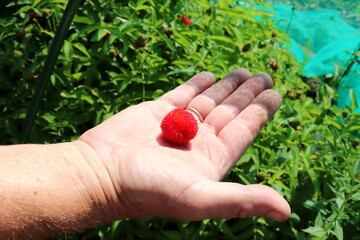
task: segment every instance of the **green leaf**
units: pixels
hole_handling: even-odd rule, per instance
[[[91,39],[91,41],[96,42],[100,41],[109,31],[105,29],[98,29],[95,33]]]
[[[152,6],[151,11],[151,22],[152,26],[156,26],[157,20],[157,15],[156,11]]]
[[[254,236],[255,238],[254,233],[255,235],[255,230],[254,226],[250,226],[247,228],[239,234],[236,235],[237,239],[255,239]]]
[[[325,118],[325,122],[330,124],[334,126],[335,127],[340,130],[341,128],[342,130],[343,124],[341,123],[337,120],[331,119],[330,117],[326,116]]]
[[[134,8],[136,9],[135,10],[137,11],[149,9],[152,7],[145,5],[140,5]]]
[[[166,74],[168,75],[168,76],[181,73],[191,73],[195,72],[195,67],[193,66],[190,67],[185,69],[180,69],[174,70]]]
[[[229,227],[226,221],[225,221],[221,224],[220,228],[221,230],[227,238],[228,239],[236,239],[236,238]]]
[[[302,230],[305,232],[310,233],[310,234],[318,237],[322,237],[326,235],[326,231],[322,228],[317,226],[311,226],[313,227],[309,227],[305,229]]]
[[[199,231],[199,236],[202,236],[204,234],[206,227],[210,221],[210,219],[205,219],[207,220],[203,220],[201,223],[201,225]]]
[[[346,128],[346,132],[359,131],[360,129],[360,125],[355,124],[353,125],[347,126]]]
[[[250,156],[254,163],[255,168],[258,170],[260,165],[259,152],[259,150],[255,148],[252,147],[248,149],[246,153],[247,154]]]
[[[116,239],[114,238],[117,237],[117,229],[119,225],[121,222],[121,220],[120,220],[113,222],[111,226],[111,235],[112,239]]]
[[[213,219],[213,221],[214,225],[218,227],[219,228],[225,223],[226,219]]]
[[[313,184],[315,192],[314,195],[314,199],[317,199],[321,191],[320,190],[320,182],[318,176],[314,170],[313,168],[307,168],[306,170],[311,180],[311,181]]]
[[[14,64],[12,64],[10,71],[11,75],[12,74],[19,70],[19,68],[21,68],[26,61],[26,59],[22,58],[20,58],[16,60]]]
[[[68,57],[68,61],[71,61],[72,59],[73,54],[73,50],[72,43],[68,41],[65,41],[63,47],[64,54],[67,59]]]
[[[205,39],[206,37],[206,35],[203,35],[205,34],[199,31],[182,31],[181,34],[194,37],[198,37],[198,41],[200,39]]]
[[[190,43],[189,38],[188,40],[185,36],[178,33],[174,32],[174,38],[175,38],[177,43],[181,44],[185,51],[189,49],[191,44]]]
[[[326,214],[326,205],[324,203],[316,202],[312,200],[307,200],[302,204],[307,208],[314,210],[312,211],[318,212],[324,214]]]
[[[194,62],[190,60],[182,59],[178,59],[180,60],[176,60],[172,62],[174,65],[181,66],[193,66]]]
[[[183,237],[179,231],[171,230],[162,230],[160,233],[165,236],[166,239],[183,240]]]
[[[240,166],[245,163],[249,162],[251,160],[251,156],[248,154],[245,155],[240,158],[241,159],[237,161],[236,166]]]
[[[129,42],[127,38],[125,36],[123,39],[123,46],[122,53],[124,56],[127,52],[129,48]]]
[[[360,158],[358,158],[354,164],[352,170],[352,172],[354,177],[358,175],[360,172]]]
[[[294,212],[292,212],[290,216],[290,220],[293,222],[298,223],[301,221],[300,217]]]
[[[208,36],[209,39],[216,40],[231,44],[233,45],[234,44],[234,40],[224,36]]]
[[[270,155],[271,153],[271,149],[269,148],[270,147],[263,144],[254,143],[253,145],[261,149]]]
[[[351,100],[351,104],[350,107],[352,110],[356,110],[358,107],[356,99],[356,95],[354,91],[352,90],[354,89],[350,89],[349,94]]]
[[[351,196],[351,200],[352,199],[355,201],[360,201],[360,192],[358,192],[354,194]]]
[[[33,7],[28,5],[26,6],[25,6],[21,8],[16,12],[12,15],[18,15],[24,12],[28,12],[28,11],[33,9]]]
[[[73,43],[73,47],[74,47],[84,54],[85,55],[90,58],[91,57],[85,46],[78,42],[77,43]]]
[[[71,86],[68,80],[67,76],[65,76],[64,72],[60,71],[58,70],[60,69],[55,69],[53,73],[56,78],[60,81],[63,86],[69,89],[71,88]]]
[[[239,171],[236,171],[237,175],[242,181],[243,183],[247,185],[251,184],[255,184],[256,182],[249,176]]]
[[[245,218],[243,219],[237,219],[236,223],[232,224],[230,228],[232,233],[236,234],[237,233],[241,232],[250,227],[254,225],[254,221],[253,218]]]
[[[49,123],[53,123],[55,119],[55,116],[50,114],[51,113],[46,113],[40,117],[42,118],[48,122]]]
[[[131,82],[131,79],[129,78],[125,78],[124,80],[123,78],[121,85],[119,89],[119,93],[122,93]]]
[[[85,101],[92,105],[92,104],[96,103],[95,102],[89,94],[84,90],[80,90],[76,92],[76,95],[77,99],[80,99]]]
[[[269,179],[268,183],[270,184],[276,181],[277,181],[278,177],[279,179],[283,173],[284,172],[279,171],[281,172],[278,172],[272,175],[273,176]]]
[[[91,25],[95,23],[94,20],[88,17],[82,16],[75,16],[73,21],[76,23],[81,23]]]
[[[339,220],[338,219],[335,223],[335,226],[334,233],[338,240],[343,240],[344,236],[343,233],[343,229]]]

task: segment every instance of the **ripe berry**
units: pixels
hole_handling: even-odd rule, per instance
[[[167,114],[162,121],[161,126],[162,131],[164,138],[170,142],[177,144],[185,144],[187,143],[196,136],[198,129],[198,125],[197,121],[193,115],[189,112],[179,108],[177,108]]]
[[[107,32],[102,38],[103,41],[106,41],[110,36],[112,32]]]
[[[35,11],[31,9],[28,13],[28,15],[30,19],[35,19],[33,18],[39,17],[39,15],[35,13]]]
[[[279,64],[276,62],[269,61],[270,64],[272,69],[275,71],[277,71],[279,67]]]
[[[181,17],[181,18],[178,19],[187,25],[190,26],[191,26],[191,22],[189,18],[185,17]]]
[[[272,78],[273,82],[273,86],[277,85],[276,84],[275,78]]]

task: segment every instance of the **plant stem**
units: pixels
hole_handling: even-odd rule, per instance
[[[296,8],[295,2],[293,0],[292,6],[292,10],[290,18],[289,23],[286,30],[286,33],[287,35],[290,28],[292,21],[294,13],[294,12]]]
[[[359,43],[355,50],[352,58],[350,62],[348,62],[348,63],[345,70],[344,71],[341,75],[340,78],[340,80],[347,75],[350,71],[352,67],[358,60],[357,61],[358,55],[358,54],[360,51],[360,41]]]

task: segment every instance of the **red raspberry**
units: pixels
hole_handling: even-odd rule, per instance
[[[30,19],[34,19],[35,18],[40,16],[34,12],[35,11],[31,9],[28,13],[28,15]]]
[[[103,41],[106,41],[108,39],[112,32],[107,32],[102,38]]]
[[[278,70],[279,66],[280,65],[276,62],[269,61],[270,64],[272,69],[276,72]]]
[[[191,26],[191,20],[189,18],[185,17],[181,17],[181,18],[178,19],[187,25],[190,26]]]
[[[161,126],[164,138],[170,142],[178,144],[185,144],[187,143],[196,136],[198,129],[198,125],[197,121],[193,115],[189,112],[179,108],[177,108],[167,114],[162,121]]]

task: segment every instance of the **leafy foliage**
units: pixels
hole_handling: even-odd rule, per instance
[[[57,64],[39,116],[36,122],[32,137],[32,142],[53,142],[66,141],[81,134],[85,130],[99,123],[116,112],[132,104],[155,98],[184,81],[197,72],[204,71],[213,71],[218,78],[240,65],[258,71],[267,71],[267,60],[278,58],[281,54],[271,47],[273,42],[279,49],[281,45],[277,39],[272,37],[273,30],[260,24],[254,17],[257,12],[242,8],[230,8],[224,3],[219,7],[206,1],[202,1],[195,5],[190,5],[183,1],[165,1],[156,3],[152,1],[125,2],[111,1],[85,1],[81,6],[67,37]],[[7,129],[0,137],[12,143],[16,142],[16,137],[46,55],[48,47],[64,8],[64,1],[39,1],[32,3],[24,0],[19,2],[10,2],[6,8],[14,9],[14,14],[3,20],[1,40],[3,46],[1,56],[1,88],[7,108],[2,109],[5,117],[0,120]],[[191,27],[177,19],[185,15],[192,19]],[[269,27],[272,24],[265,13],[260,13]],[[249,54],[254,49],[256,54]]]
[[[251,0],[240,7],[235,7],[233,1],[213,1],[201,0],[196,2],[165,0],[118,1],[114,0],[86,0],[81,4],[64,44],[31,135],[32,142],[47,143],[75,140],[83,132],[125,108],[143,101],[155,99],[200,71],[212,71],[219,79],[237,67],[247,68],[253,72],[268,72],[276,81],[275,89],[280,92],[284,99],[282,107],[274,117],[263,129],[254,143],[224,180],[245,184],[260,183],[273,187],[289,201],[292,208],[291,218],[283,224],[262,218],[222,220],[218,219],[195,222],[185,222],[168,219],[125,219],[83,232],[55,237],[53,239],[120,239],[124,238],[167,239],[337,239],[356,239],[360,224],[360,158],[359,143],[360,115],[352,111],[356,108],[354,99],[353,105],[341,110],[336,107],[336,76],[332,79],[313,79],[317,84],[305,83],[301,77],[300,67],[284,45],[288,40],[285,34],[274,28],[269,13],[263,12]],[[67,1],[51,0],[41,1],[19,0],[15,1],[5,0],[5,8],[1,10],[0,29],[0,106],[1,145],[16,143],[32,95],[47,54],[49,46],[63,13]],[[187,17],[192,23],[187,25],[179,19]]]

